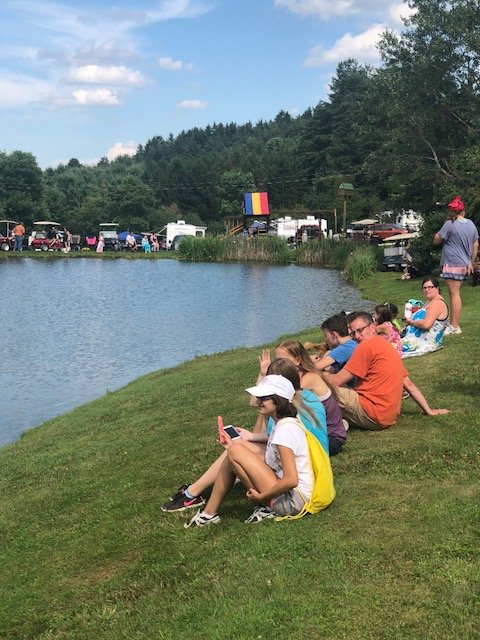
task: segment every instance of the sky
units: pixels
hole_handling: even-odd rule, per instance
[[[203,128],[214,123],[253,123],[274,118],[282,109],[296,116],[328,97],[329,83],[339,62],[350,57],[375,66],[380,62],[375,44],[384,30],[400,31],[410,11],[406,3],[387,0],[111,0],[65,0],[58,2],[39,0],[0,0],[0,150],[9,154],[16,150],[32,153],[42,169],[59,166],[76,157],[82,164],[96,164],[103,156],[113,160],[120,155],[133,155],[139,146],[155,136],[167,137],[195,127]]]

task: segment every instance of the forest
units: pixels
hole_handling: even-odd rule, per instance
[[[382,63],[375,69],[348,58],[339,64],[332,79],[328,98],[295,117],[282,110],[273,120],[254,123],[216,123],[165,138],[153,135],[132,157],[122,156],[111,162],[104,158],[95,166],[84,166],[74,157],[66,164],[41,171],[33,154],[24,151],[0,152],[0,218],[22,220],[28,228],[34,220],[47,219],[58,221],[77,233],[95,233],[100,222],[115,222],[134,231],[158,230],[168,222],[181,218],[188,222],[207,225],[209,233],[222,233],[224,216],[239,215],[244,191],[268,191],[272,217],[321,212],[333,227],[333,210],[343,207],[336,190],[343,181],[354,185],[354,194],[348,204],[348,219],[373,216],[385,210],[415,209],[426,216],[442,208],[451,196],[462,193],[468,216],[480,222],[480,194],[477,177],[480,173],[480,10],[478,0],[410,0],[409,4],[416,10],[400,34],[385,32],[379,45]]]

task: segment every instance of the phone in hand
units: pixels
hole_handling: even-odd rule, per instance
[[[224,427],[224,432],[233,440],[240,438],[241,438],[241,435],[236,429],[233,425],[228,425]]]

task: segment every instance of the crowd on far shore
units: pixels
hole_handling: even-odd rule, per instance
[[[378,304],[373,312],[338,313],[324,320],[321,326],[324,341],[317,343],[288,340],[277,345],[274,360],[269,350],[263,350],[259,357],[259,370],[256,384],[246,389],[259,414],[251,431],[234,425],[225,426],[220,418],[218,439],[222,449],[220,455],[200,477],[181,486],[161,507],[164,512],[179,512],[197,507],[198,511],[184,526],[188,528],[220,523],[219,512],[224,498],[238,480],[246,487],[246,499],[255,506],[245,523],[252,524],[268,519],[293,519],[326,508],[335,497],[331,459],[345,448],[349,428],[379,432],[395,425],[400,414],[403,400],[410,397],[428,417],[449,413],[446,408],[434,408],[411,378],[404,364],[406,359],[431,353],[443,347],[443,336],[461,336],[460,324],[462,305],[460,294],[462,282],[472,273],[478,252],[478,232],[474,224],[464,216],[464,204],[458,195],[449,205],[448,219],[432,240],[435,244],[442,245],[441,276],[448,288],[449,304],[443,299],[438,278],[427,276],[422,281],[422,300],[409,300],[404,309],[402,321],[398,318],[398,307],[390,302]],[[210,487],[209,499],[202,496]]]

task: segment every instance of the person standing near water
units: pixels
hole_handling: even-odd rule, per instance
[[[462,283],[473,271],[473,265],[477,258],[478,248],[478,232],[474,223],[470,220],[465,218],[465,208],[460,196],[456,196],[448,205],[449,212],[448,219],[434,237],[433,241],[434,245],[442,245],[441,262],[442,272],[440,276],[446,280],[450,301],[450,325],[445,328],[444,335],[459,335],[463,332],[460,327],[460,321],[462,306],[460,291]]]

